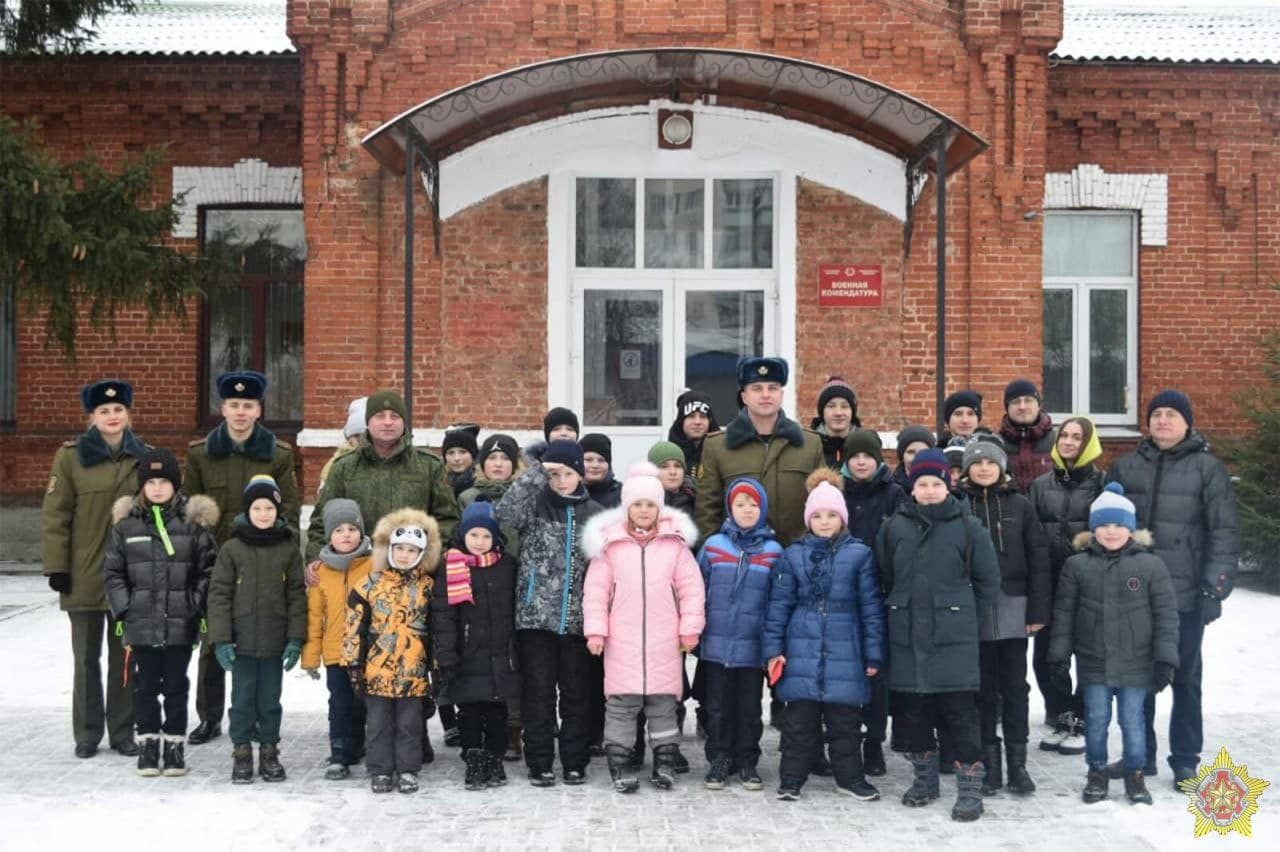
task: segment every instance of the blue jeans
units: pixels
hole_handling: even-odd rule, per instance
[[[1090,769],[1103,769],[1108,763],[1107,745],[1112,709],[1112,696],[1116,698],[1117,716],[1122,736],[1124,767],[1129,772],[1143,769],[1146,756],[1146,729],[1144,707],[1148,690],[1134,687],[1114,687],[1095,683],[1083,685],[1083,700],[1085,719],[1086,761]]]

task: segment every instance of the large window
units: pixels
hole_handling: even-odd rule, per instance
[[[264,407],[264,420],[272,424],[295,425],[302,421],[303,337],[303,272],[306,255],[302,211],[295,208],[202,208],[200,217],[203,251],[228,255],[241,271],[238,285],[209,294],[202,319],[204,330],[202,412],[207,423],[217,421],[220,402],[216,389],[217,375],[236,369],[255,369],[265,374],[269,381]]]
[[[1043,370],[1045,407],[1057,418],[1071,414],[1089,414],[1101,425],[1132,425],[1136,423],[1137,377],[1137,286],[1136,217],[1131,213],[1077,211],[1048,213],[1045,218],[1043,248]]]
[[[13,425],[16,419],[16,299],[15,286],[11,282],[0,286],[0,425],[5,426]]]

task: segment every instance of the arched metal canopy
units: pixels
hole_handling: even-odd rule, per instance
[[[835,68],[789,57],[728,49],[665,47],[578,54],[514,68],[446,92],[398,115],[366,136],[361,143],[385,168],[404,177],[405,400],[412,413],[415,170],[405,164],[418,164],[429,196],[436,255],[440,255],[439,166],[442,159],[508,129],[601,107],[644,104],[656,98],[690,102],[697,98],[717,105],[763,111],[855,137],[905,162],[904,252],[909,252],[915,204],[924,185],[923,172],[932,171],[936,177],[936,245],[946,245],[946,179],[990,146],[965,126],[914,98],[875,82]],[[943,433],[942,411],[945,386],[946,251],[936,251],[936,292],[935,387],[938,434]]]
[[[400,114],[366,136],[362,143],[383,166],[398,174],[404,171],[406,140],[414,132],[416,153],[434,163],[508,127],[604,106],[645,103],[659,96],[674,100],[713,99],[716,104],[762,110],[850,135],[906,161],[935,170],[936,135],[945,135],[948,169],[955,172],[988,146],[983,139],[943,113],[900,92],[846,71],[794,58],[753,52],[708,48],[665,47],[578,54],[514,68],[446,92]]]

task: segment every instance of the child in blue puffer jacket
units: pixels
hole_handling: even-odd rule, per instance
[[[871,701],[871,681],[885,660],[885,620],[874,555],[868,546],[849,534],[847,509],[834,472],[820,469],[809,476],[804,516],[809,533],[785,550],[774,576],[765,623],[764,650],[772,677],[778,666],[783,667],[776,694],[788,704],[784,715],[778,799],[795,801],[821,751],[825,721],[831,766],[838,791],[862,801],[879,799],[879,791],[866,780],[860,751],[861,707]]]
[[[705,541],[698,560],[706,587],[706,624],[698,650],[705,684],[705,704],[708,722],[708,769],[705,779],[706,789],[724,790],[729,775],[736,769],[744,789],[761,790],[763,785],[757,770],[763,726],[761,716],[761,689],[764,661],[762,636],[772,571],[782,549],[765,521],[768,505],[764,488],[754,479],[742,478],[732,481],[726,491],[726,518],[720,530]]]

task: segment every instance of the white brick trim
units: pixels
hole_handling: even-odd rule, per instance
[[[1166,246],[1168,218],[1168,175],[1162,173],[1140,174],[1108,174],[1099,166],[1092,164],[1081,164],[1070,173],[1048,173],[1045,178],[1044,209],[1075,209],[1082,208],[1135,210],[1140,211],[1141,246]]]
[[[173,198],[177,199],[184,191],[188,193],[179,207],[179,220],[173,231],[174,238],[196,238],[199,206],[205,204],[302,204],[301,167],[272,167],[262,160],[244,159],[229,167],[173,166],[172,183]]]

